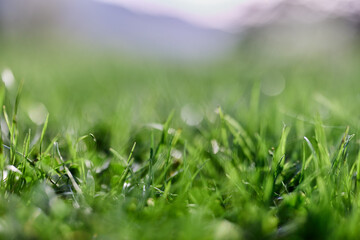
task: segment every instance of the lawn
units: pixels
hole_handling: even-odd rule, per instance
[[[13,86],[1,85],[1,139],[0,167],[2,178],[0,185],[0,239],[356,239],[359,235],[360,210],[359,181],[360,162],[359,147],[360,66],[359,49],[355,46],[347,53],[337,52],[300,58],[269,57],[253,50],[241,47],[228,58],[202,64],[157,60],[139,56],[119,55],[105,51],[101,53],[86,47],[70,47],[32,43],[1,42],[0,70],[10,69],[15,77]]]

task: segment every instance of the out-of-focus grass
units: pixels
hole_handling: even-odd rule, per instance
[[[217,63],[198,65],[168,63],[139,58],[119,57],[114,54],[100,54],[87,49],[57,48],[53,46],[21,45],[5,43],[1,49],[0,68],[10,68],[16,77],[15,87],[6,89],[4,103],[6,107],[1,119],[2,138],[1,167],[3,178],[0,188],[0,236],[5,239],[168,239],[284,239],[355,238],[359,233],[359,200],[358,175],[359,169],[358,140],[360,96],[358,92],[360,75],[358,51],[341,58],[318,57],[291,59],[271,58],[242,50],[235,56]],[[28,114],[42,103],[49,113],[49,122],[32,122]],[[17,112],[14,105],[20,80],[24,83]],[[45,119],[47,112],[34,112]]]

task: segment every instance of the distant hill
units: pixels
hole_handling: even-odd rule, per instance
[[[352,52],[351,47],[359,43],[360,15],[360,1],[352,0],[335,0],[331,3],[320,0],[319,1],[299,0],[279,0],[264,4],[254,3],[242,8],[239,13],[238,24],[238,29],[242,30],[243,34],[243,49],[252,50],[252,54],[257,53],[274,61],[273,57],[279,57],[312,58],[316,57],[335,58],[347,52]]]
[[[214,57],[229,50],[233,44],[237,41],[237,37],[231,34],[217,30],[196,26],[182,20],[166,16],[158,16],[135,12],[119,6],[84,0],[73,1],[37,0],[0,0],[0,22],[3,35],[18,36],[36,34],[48,38],[63,38],[67,40],[75,40],[81,43],[90,44],[100,47],[140,52],[146,54],[154,54],[166,57],[188,59],[204,59]]]
[[[330,1],[324,0],[276,0],[270,1],[258,0],[248,1],[248,4],[244,4],[239,10],[237,26],[241,29],[247,28],[251,28],[256,26],[267,25],[275,23],[281,23],[298,22],[309,23],[323,20],[334,19],[341,19],[356,27],[360,27],[360,1],[356,0],[334,0]]]

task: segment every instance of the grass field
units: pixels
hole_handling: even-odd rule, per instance
[[[1,105],[5,106],[1,115],[1,131],[2,137],[0,163],[2,179],[0,186],[0,239],[356,239],[360,233],[360,203],[359,182],[360,160],[359,147],[360,65],[359,50],[355,47],[348,53],[335,53],[304,58],[271,58],[240,49],[227,59],[207,64],[181,64],[94,52],[85,48],[74,50],[70,48],[58,49],[53,46],[22,45],[6,42],[1,46],[0,69],[10,68],[16,79],[13,87],[1,86]]]

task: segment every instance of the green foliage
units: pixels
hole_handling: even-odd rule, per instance
[[[359,118],[357,111],[360,101],[356,79],[360,76],[358,68],[359,59],[353,55],[346,72],[332,65],[327,59],[315,59],[309,63],[298,61],[270,63],[263,60],[233,59],[208,66],[175,66],[111,57],[86,58],[83,54],[71,52],[72,61],[63,55],[41,53],[31,60],[32,49],[8,48],[0,58],[0,66],[5,65],[13,69],[16,79],[25,79],[22,92],[2,86],[0,92],[0,104],[4,106],[1,118],[0,185],[0,239],[337,239],[356,238],[359,234],[360,201],[359,188],[360,155],[358,137]],[[267,96],[260,81],[272,72],[280,72],[286,80],[286,89],[278,96]],[[40,102],[45,105],[50,114],[43,114],[41,123],[33,120],[30,113],[33,105]],[[183,106],[192,106],[202,118],[199,124],[189,124],[183,111]],[[344,73],[340,85],[338,72]]]

